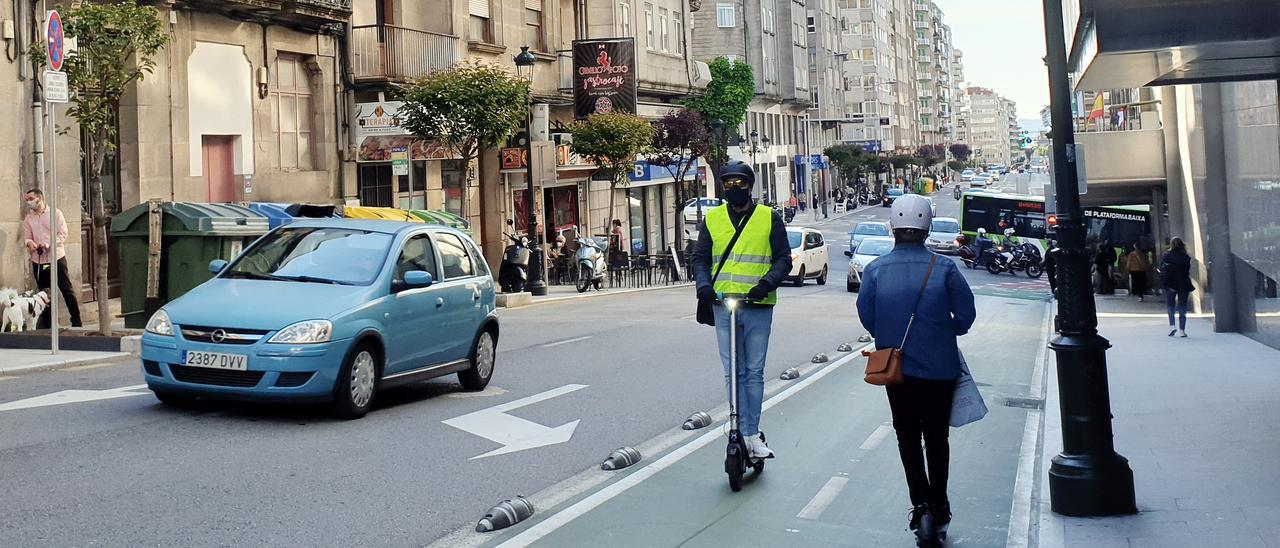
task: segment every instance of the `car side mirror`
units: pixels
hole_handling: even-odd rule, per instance
[[[404,275],[404,286],[407,288],[423,288],[431,286],[434,282],[432,275],[427,272],[419,270],[408,271]]]
[[[228,264],[228,261],[221,259],[215,259],[210,262],[208,267],[210,272],[215,275],[219,274],[219,273],[225,269]]]
[[[844,250],[844,255],[848,257],[852,257],[853,253],[850,251],[846,250],[845,252]]]

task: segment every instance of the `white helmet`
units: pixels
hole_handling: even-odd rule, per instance
[[[917,194],[905,194],[894,200],[891,210],[890,226],[894,229],[907,228],[929,230],[933,216],[932,208],[927,198]]]
[[[1004,230],[1003,234],[1005,238],[1011,237],[1015,234],[1015,230],[1012,228],[1008,228]]]
[[[979,228],[976,232],[980,235],[986,235],[987,233],[986,229],[984,228]]]

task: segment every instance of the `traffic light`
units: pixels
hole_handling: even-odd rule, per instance
[[[1056,229],[1058,222],[1058,218],[1055,214],[1051,214],[1046,217],[1047,224],[1050,229]]]

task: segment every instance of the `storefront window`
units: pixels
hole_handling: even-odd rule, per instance
[[[388,207],[393,204],[392,171],[390,164],[360,164],[357,179],[358,195],[361,205],[373,207]]]
[[[546,207],[544,214],[547,224],[544,228],[544,232],[549,241],[553,241],[556,233],[579,224],[578,211],[578,194],[576,186],[567,186],[547,189],[544,195]]]
[[[647,254],[647,247],[645,243],[645,225],[647,204],[644,198],[643,188],[639,189],[628,189],[628,194],[631,248],[631,253],[638,255]]]
[[[442,165],[442,185],[445,210],[458,215],[464,215],[462,208],[462,200],[466,177],[466,169],[462,160],[443,160]],[[519,199],[521,205],[523,205],[523,199]],[[518,217],[525,217],[524,214]]]

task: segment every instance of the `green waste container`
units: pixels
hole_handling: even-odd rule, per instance
[[[230,260],[261,235],[269,231],[269,219],[249,208],[233,204],[173,203],[161,203],[161,257],[158,299],[148,304],[146,292],[149,227],[148,203],[140,204],[115,216],[111,223],[111,236],[117,240],[118,260],[122,279],[121,298],[122,310],[126,328],[143,328],[155,308],[184,294],[212,277],[207,265],[214,259]]]

